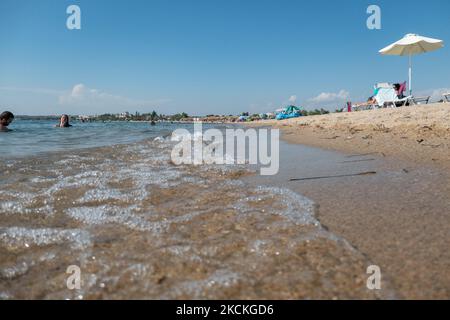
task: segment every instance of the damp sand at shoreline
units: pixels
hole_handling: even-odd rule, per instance
[[[349,113],[338,113],[316,116],[311,116],[279,121],[273,120],[261,121],[247,124],[251,126],[258,126],[267,125],[282,129],[283,137],[286,141],[350,153],[363,154],[376,153],[420,164],[433,164],[450,169],[450,103],[442,104],[425,105],[392,109],[383,109]]]
[[[272,183],[286,186],[318,203],[317,218],[326,229],[344,238],[388,274],[399,298],[416,299],[448,299],[450,295],[450,255],[448,250],[450,218],[450,174],[449,170],[450,104],[390,110],[379,110],[346,114],[335,114],[279,121],[263,121],[256,125],[270,125],[282,129],[282,138],[288,142],[281,145],[280,173],[272,178],[256,177],[255,183]],[[375,172],[377,174],[336,178],[288,181],[292,178],[344,175],[360,172]]]
[[[0,184],[0,299],[328,299],[391,299],[397,297],[387,281],[382,291],[369,291],[366,286],[368,259],[344,239],[324,229],[316,219],[316,205],[307,198],[286,188],[260,184],[256,185],[246,183],[244,177],[253,173],[244,166],[174,166],[169,159],[173,142],[161,138],[135,143],[70,151],[7,161],[0,164],[3,179]],[[71,265],[79,265],[82,275],[82,290],[68,290],[66,268]]]

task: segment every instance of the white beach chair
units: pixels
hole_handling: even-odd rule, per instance
[[[388,89],[393,87],[393,85],[389,83],[385,82],[381,83],[377,83],[375,86],[375,89],[381,88]]]
[[[369,110],[376,109],[379,107],[377,104],[374,104],[362,103],[360,104],[351,106],[351,110],[352,112],[359,111]]]
[[[378,106],[381,108],[389,106],[394,107],[395,107],[394,100],[398,98],[397,97],[395,90],[391,87],[389,88],[385,88],[381,87],[383,88],[379,88],[377,95],[376,94],[375,98],[378,103]]]
[[[374,89],[377,90],[377,94],[374,97],[376,103],[372,104],[368,103],[362,103],[357,105],[353,105],[352,107],[352,111],[356,111],[371,110],[381,108],[384,106],[385,101],[389,101],[393,99],[391,90],[392,90],[392,85],[388,83],[379,83],[375,84]]]
[[[410,101],[409,101],[411,105],[418,105],[429,104],[429,103],[431,96],[427,96],[425,97],[410,97]]]
[[[363,104],[352,106],[352,111],[357,111],[377,109],[387,107],[396,107],[396,104],[399,100],[395,90],[388,84],[378,84],[375,86],[378,90],[376,96],[374,96],[376,104]]]
[[[388,108],[386,107],[394,108],[398,107],[405,106],[410,102],[412,98],[411,96],[400,99],[399,99],[396,91],[392,88],[380,88],[376,97],[375,97],[377,101],[380,108]]]
[[[444,102],[449,102],[450,104],[450,91],[449,93],[445,93],[443,94],[444,100]]]
[[[379,83],[374,86],[378,93],[374,97],[377,103],[375,104],[365,104],[355,105],[351,107],[352,111],[356,111],[376,109],[383,108],[389,108],[387,107],[393,108],[405,106],[412,103],[414,97],[410,96],[400,99],[399,99],[396,91],[391,84],[387,83]]]

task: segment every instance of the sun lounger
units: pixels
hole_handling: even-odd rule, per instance
[[[407,98],[403,99],[399,99],[396,91],[390,86],[381,86],[377,83],[376,94],[374,97],[376,103],[365,103],[359,104],[352,106],[352,111],[358,111],[376,109],[389,107],[396,108],[398,103],[399,106],[406,105],[408,101]]]
[[[411,103],[412,96],[410,96],[400,99],[397,98],[392,101],[386,101],[384,105],[384,107],[391,107],[393,108],[398,107],[402,107],[410,105]]]
[[[389,83],[386,82],[382,83],[377,83],[375,86],[376,89],[380,88],[384,88],[387,89],[392,88],[392,85]]]
[[[390,107],[393,108],[406,106],[410,104],[411,102],[412,96],[405,97],[400,99],[398,96],[398,92],[394,91],[396,90],[392,88],[383,88],[381,89],[380,89],[376,97],[375,97],[378,103],[378,106],[382,108],[386,108]]]
[[[428,104],[431,97],[432,96],[428,96],[426,97],[411,97],[410,100],[410,104],[415,105],[417,105]]]
[[[405,92],[407,83],[403,82],[399,88],[397,92],[392,85],[388,83],[379,83],[375,85],[375,95],[374,97],[376,102],[375,104],[367,103],[363,103],[351,106],[351,111],[372,110],[370,109],[388,108],[388,107],[392,108],[401,107],[413,104],[419,104],[424,102],[428,103],[430,97],[422,98],[415,98],[412,96],[403,97],[403,93]]]
[[[450,103],[450,92],[448,93],[443,94],[444,99],[444,103],[445,101]]]
[[[379,108],[380,107],[395,107],[395,100],[397,100],[398,99],[396,91],[391,87],[392,88],[380,88],[375,98],[378,103]]]
[[[400,85],[397,92],[393,87],[393,86],[387,83],[379,83],[375,85],[375,96],[376,104],[367,103],[363,103],[350,106],[349,110],[353,111],[357,111],[391,107],[392,108],[401,107],[411,105],[418,105],[429,104],[431,96],[420,97],[416,97],[412,96],[403,97],[403,93],[405,92],[407,83],[405,82]],[[450,93],[446,93],[448,94],[444,94],[444,100],[450,103]]]
[[[364,103],[353,105],[350,103],[349,102],[347,108],[353,112],[358,111],[370,110],[379,108],[378,104]]]

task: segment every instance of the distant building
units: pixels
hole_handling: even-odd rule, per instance
[[[91,120],[91,117],[86,115],[79,115],[77,119],[78,120],[82,122],[86,122]]]
[[[118,115],[120,116],[117,116],[121,119],[125,119],[130,117],[130,113],[128,112],[124,112]]]

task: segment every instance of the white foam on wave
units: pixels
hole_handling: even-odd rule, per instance
[[[8,249],[26,249],[32,246],[44,246],[58,244],[68,243],[72,249],[84,249],[92,245],[89,232],[79,229],[59,229],[49,228],[35,229],[20,227],[10,227],[8,228],[0,228],[0,244]]]
[[[205,290],[218,290],[236,285],[241,279],[241,277],[238,273],[225,269],[219,269],[211,274],[206,278],[202,280],[186,281],[181,283],[177,285],[173,288],[173,292],[168,295],[168,297],[162,297],[165,298],[172,299],[175,297],[186,295],[193,299],[200,299],[206,294]]]
[[[23,203],[20,199],[19,201],[10,201],[2,202],[0,205],[0,212],[8,214],[25,214],[30,213],[31,210],[24,207]]]
[[[94,171],[89,171],[78,174],[74,176],[60,176],[55,179],[54,178],[55,184],[46,190],[44,194],[51,197],[55,193],[64,190],[74,188],[85,187],[87,186],[92,187],[96,187],[99,185],[101,173],[96,170]]]
[[[171,136],[170,141],[173,142],[178,142],[191,140],[192,141],[203,141],[203,133],[199,131],[194,131],[196,132],[183,134],[176,132],[174,132]]]
[[[189,163],[193,162],[193,156],[195,152],[201,152],[202,156],[203,167],[214,166],[219,166],[215,164],[218,160],[223,163],[219,167],[242,167],[242,165],[237,165],[237,160],[235,157],[223,150],[225,144],[215,141],[211,141],[208,139],[204,139],[204,133],[196,131],[193,133],[184,133],[182,134],[174,132],[170,138],[170,142],[174,143],[175,142],[183,144],[183,150],[187,150],[191,149],[191,153],[179,155],[179,161],[183,163]],[[216,155],[210,153],[217,148],[222,148],[221,158],[217,160]],[[202,151],[195,149],[201,141]]]
[[[14,214],[27,215],[32,214],[36,214],[51,215],[53,211],[52,207],[45,202],[43,206],[32,208],[28,206],[35,204],[38,195],[25,191],[21,192],[9,191],[0,190],[0,198],[9,199],[6,201],[2,201],[0,204],[0,214],[10,215]]]
[[[31,178],[30,181],[31,183],[36,184],[51,182],[54,180],[52,178],[48,178],[40,176],[36,176],[38,177]]]
[[[171,218],[166,218],[156,221],[148,221],[145,217],[151,216],[151,212],[147,212],[139,215],[136,211],[140,210],[136,206],[125,208],[108,205],[101,205],[103,206],[91,207],[80,207],[70,208],[65,211],[68,216],[87,225],[96,226],[110,224],[108,223],[118,224],[133,230],[147,232],[151,232],[157,234],[167,231],[171,224],[187,222],[200,215],[209,213],[215,209],[209,209],[201,211],[195,211]]]
[[[254,212],[256,209],[249,204],[256,203],[271,199],[276,206],[281,206],[281,208],[273,211],[274,213],[284,217],[298,225],[309,225],[320,226],[320,224],[315,217],[315,206],[313,201],[294,192],[289,189],[274,187],[259,186],[255,190],[256,195],[249,196],[239,200],[239,201],[231,206],[240,213],[245,213]]]
[[[23,261],[13,266],[2,268],[0,268],[0,278],[7,279],[13,279],[17,277],[21,276],[27,273],[30,267],[26,262]]]
[[[281,204],[285,206],[285,209],[277,213],[287,218],[294,223],[300,225],[311,225],[320,226],[319,222],[315,217],[315,205],[313,201],[289,189],[284,188],[260,186],[256,189],[258,193],[265,195],[269,197],[277,197]]]
[[[155,233],[161,233],[165,228],[165,223],[155,222],[151,222],[133,213],[132,208],[125,208],[106,205],[95,207],[82,207],[70,208],[66,210],[66,214],[72,218],[85,224],[93,226],[104,225],[111,223],[119,224],[131,229],[141,231],[149,231]]]
[[[80,199],[78,199],[77,203],[96,202],[103,202],[109,200],[128,200],[129,198],[130,197],[115,189],[109,188],[95,188],[97,189],[92,189],[87,191]]]

